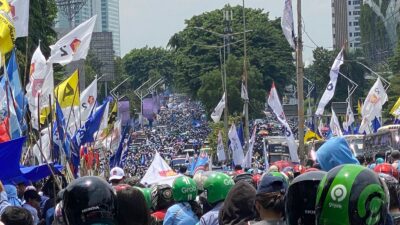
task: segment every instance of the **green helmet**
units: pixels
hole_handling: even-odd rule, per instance
[[[184,202],[192,200],[195,200],[198,191],[196,185],[195,181],[191,178],[184,176],[182,176],[175,179],[172,186],[173,197],[176,202]]]
[[[225,199],[227,195],[230,190],[234,185],[235,184],[232,178],[226,174],[219,172],[213,174],[206,179],[204,183],[204,190],[206,190],[207,196],[207,201],[212,204]]]
[[[348,164],[335,167],[326,174],[320,183],[318,188],[316,202],[316,221],[318,225],[353,225],[357,224],[376,225],[384,225],[388,209],[388,203],[384,185],[375,172],[369,169],[358,165],[352,165]]]
[[[150,208],[152,207],[151,196],[151,188],[147,188],[133,187],[136,188],[141,191],[144,196],[146,202],[147,208],[151,209]]]
[[[270,172],[265,175],[273,176],[278,177],[279,177],[283,178],[286,183],[287,186],[289,186],[289,180],[288,175],[287,177],[284,173],[280,172]]]

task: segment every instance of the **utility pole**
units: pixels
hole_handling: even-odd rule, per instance
[[[229,121],[228,120],[229,111],[228,110],[228,98],[227,83],[226,62],[227,55],[229,55],[230,51],[230,47],[229,45],[227,46],[230,37],[228,33],[230,28],[230,19],[234,16],[231,14],[233,14],[231,10],[224,10],[223,13],[223,18],[225,25],[223,37],[223,88],[225,95],[224,122],[224,126],[226,141],[225,146],[227,146],[227,152],[229,152],[228,139],[229,141],[228,134],[229,130],[228,125]],[[229,160],[229,154],[227,154]]]
[[[247,57],[246,28],[245,9],[245,0],[243,0],[243,30],[244,46],[243,75],[243,80],[246,91],[248,90],[248,81],[247,62]],[[249,110],[248,112],[249,99],[245,99],[247,100],[244,100],[245,120],[244,128],[245,140],[245,147],[246,153],[249,149],[249,115],[248,117]]]
[[[298,30],[296,56],[296,60],[297,82],[298,105],[298,130],[299,150],[299,154],[300,162],[304,160],[305,153],[304,148],[304,104],[303,83],[304,69],[302,53],[302,27],[301,4],[301,0],[297,0],[297,6],[298,26]]]

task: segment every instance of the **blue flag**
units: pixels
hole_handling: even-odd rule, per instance
[[[197,171],[203,170],[205,169],[205,165],[208,164],[209,160],[208,156],[207,154],[203,152],[197,158],[197,159],[193,161],[191,166],[190,167],[190,175],[194,175]]]
[[[381,126],[379,119],[375,117],[375,118],[372,122],[373,130],[375,134],[377,131]]]
[[[119,146],[117,150],[110,158],[110,168],[112,168],[116,166],[119,166],[121,159],[121,157],[123,153],[123,145],[129,130],[129,129],[128,125],[124,130],[121,141],[120,140]]]
[[[239,126],[237,129],[237,133],[242,146],[244,146],[245,141],[244,140],[244,136],[243,125],[241,122]]]
[[[0,180],[4,182],[5,183],[10,180],[14,178],[22,176],[22,174],[20,170],[20,166],[19,164],[22,152],[22,148],[26,138],[22,137],[17,139],[6,142],[0,144]]]
[[[54,141],[56,145],[54,145],[54,151],[55,159],[58,159],[59,151],[60,147],[62,147],[68,160],[70,157],[70,137],[68,133],[67,131],[66,133],[66,124],[64,116],[60,105],[59,104],[58,100],[57,99],[55,100],[56,104],[56,115],[55,113],[56,120],[54,123],[53,129],[53,133]]]
[[[94,142],[94,133],[98,131],[102,120],[105,109],[109,101],[105,101],[99,108],[96,112],[89,116],[88,120],[85,123],[82,127],[78,129],[72,138],[72,146],[73,144],[72,155],[74,167],[79,165],[79,152],[80,146],[81,146],[87,143]]]
[[[15,100],[15,110],[18,117],[19,122],[22,129],[24,131],[27,127],[25,121],[24,114],[25,116],[27,102],[25,98],[25,95],[22,87],[18,70],[18,66],[17,61],[15,50],[13,50],[7,66],[7,72],[10,86],[13,94],[12,95]]]
[[[127,158],[129,151],[129,146],[131,142],[132,138],[130,137],[132,136],[129,131],[131,130],[128,127],[128,131],[126,135],[127,137],[123,140],[122,147],[121,159],[118,165],[119,167],[123,168],[127,159]]]

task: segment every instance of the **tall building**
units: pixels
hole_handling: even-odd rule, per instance
[[[95,27],[93,32],[112,32],[113,46],[114,56],[120,56],[120,43],[119,2],[118,0],[86,0],[85,4],[74,17],[71,25],[74,27],[85,21],[94,15],[97,15],[97,19]],[[56,25],[55,26],[56,30],[61,36],[71,30],[71,28],[67,18],[59,8],[58,12]]]
[[[338,49],[342,47],[347,42],[346,48],[353,50],[361,47],[361,37],[360,26],[359,22],[361,11],[362,0],[331,0],[332,12],[332,21],[333,47]]]

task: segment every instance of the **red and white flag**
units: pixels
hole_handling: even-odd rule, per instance
[[[11,16],[13,20],[16,33],[16,37],[24,37],[28,36],[29,24],[29,8],[30,0],[11,0],[9,3],[11,8],[10,12],[10,16]]]
[[[156,152],[155,156],[152,163],[151,164],[146,172],[146,173],[140,182],[141,183],[146,185],[161,184],[167,184],[171,186],[172,186],[173,181],[178,177],[183,176],[176,173],[171,168],[164,160],[158,152]]]
[[[285,134],[287,141],[292,162],[299,162],[299,160],[297,150],[297,145],[295,141],[294,136],[288,123],[287,123],[285,115],[281,104],[279,98],[278,94],[275,87],[275,85],[273,82],[268,99],[268,105],[270,106],[277,118],[280,122],[285,128]]]

